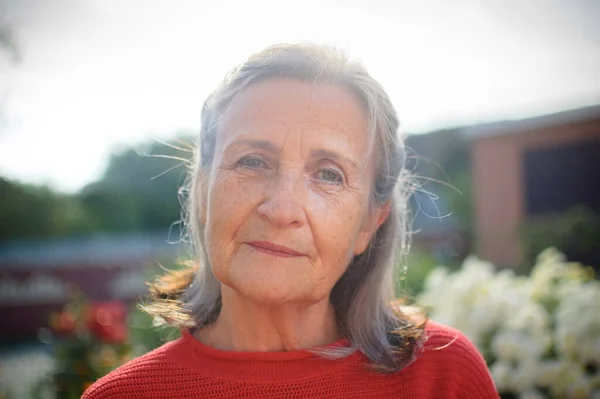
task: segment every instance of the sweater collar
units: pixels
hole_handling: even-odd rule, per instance
[[[335,348],[346,348],[350,349],[350,342],[345,338],[340,339],[330,344],[309,349],[274,352],[231,351],[217,349],[204,344],[195,338],[192,332],[185,329],[181,331],[183,341],[187,343],[193,347],[195,352],[217,359],[229,360],[282,361],[294,360],[318,357],[320,356],[314,352]]]
[[[295,381],[303,381],[328,375],[338,373],[343,369],[358,367],[362,369],[364,360],[361,351],[353,350],[347,338],[322,347],[304,350],[281,352],[241,352],[220,350],[208,346],[200,342],[188,331],[181,331],[183,337],[164,346],[163,350],[171,362],[181,365],[205,377],[240,383],[248,382],[257,383],[279,383]],[[350,354],[344,357],[336,359],[327,358],[313,352],[333,347],[340,347],[347,348]]]

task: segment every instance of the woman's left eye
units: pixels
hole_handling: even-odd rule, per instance
[[[253,169],[257,169],[262,168],[267,166],[267,165],[260,157],[252,156],[247,156],[242,158],[238,161],[238,165],[246,168]]]
[[[322,180],[328,184],[341,185],[344,181],[342,173],[334,169],[328,168],[326,169],[321,169],[316,173],[316,177],[320,180]]]

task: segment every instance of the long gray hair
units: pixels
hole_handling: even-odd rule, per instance
[[[367,153],[376,159],[376,175],[371,192],[371,206],[380,206],[389,201],[391,208],[389,216],[376,232],[366,251],[352,260],[346,271],[334,287],[330,296],[340,330],[351,343],[351,347],[331,349],[322,354],[332,357],[342,357],[355,350],[360,350],[380,369],[390,371],[401,369],[413,360],[421,341],[423,324],[414,323],[391,304],[394,299],[394,276],[408,247],[407,216],[408,175],[404,169],[405,151],[403,141],[398,133],[399,122],[390,100],[380,84],[369,75],[363,65],[338,49],[312,44],[284,44],[270,47],[252,56],[228,74],[223,82],[207,99],[202,110],[202,123],[200,139],[191,176],[187,204],[186,227],[197,264],[193,279],[179,298],[182,306],[192,317],[194,327],[202,327],[216,320],[221,308],[221,284],[213,274],[204,246],[204,227],[198,214],[204,197],[201,176],[208,175],[214,158],[219,118],[234,96],[252,84],[271,78],[291,78],[306,82],[335,84],[350,90],[360,99],[367,113],[369,146]]]

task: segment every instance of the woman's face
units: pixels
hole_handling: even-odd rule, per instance
[[[311,84],[289,79],[272,79],[255,84],[235,96],[220,120],[213,166],[204,186],[206,195],[205,208],[200,211],[206,225],[205,244],[214,273],[219,280],[239,293],[265,303],[304,302],[313,303],[326,299],[354,256],[365,251],[372,236],[387,215],[387,207],[373,210],[368,203],[374,176],[374,167],[365,155],[367,146],[367,119],[365,111],[354,94],[343,88],[325,84]]]

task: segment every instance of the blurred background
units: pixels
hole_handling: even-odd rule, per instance
[[[505,271],[527,280],[541,251],[554,246],[562,255],[552,259],[566,271],[576,261],[581,283],[596,289],[600,245],[600,2],[589,0],[537,0],[377,1],[305,0],[301,2],[253,1],[150,1],[0,0],[0,321],[0,397],[78,397],[91,382],[133,356],[139,355],[176,336],[167,330],[153,328],[153,321],[135,308],[147,288],[145,282],[187,256],[180,238],[180,205],[178,193],[186,178],[185,162],[198,135],[202,102],[228,71],[249,54],[275,42],[306,40],[337,44],[362,59],[391,96],[402,121],[417,189],[411,199],[414,232],[412,253],[396,279],[397,294],[409,302],[418,301],[432,272],[442,267],[457,274],[470,254],[495,264],[494,273]],[[596,340],[598,359],[582,360],[582,375],[590,381],[584,395],[600,389],[600,341]],[[504,381],[505,395],[523,394],[531,387]],[[531,389],[549,397],[560,391],[532,380]],[[486,359],[491,366],[501,355],[492,352]],[[568,381],[566,394],[581,392]],[[544,308],[548,320],[552,320],[554,308]],[[574,273],[559,272],[557,279]]]

